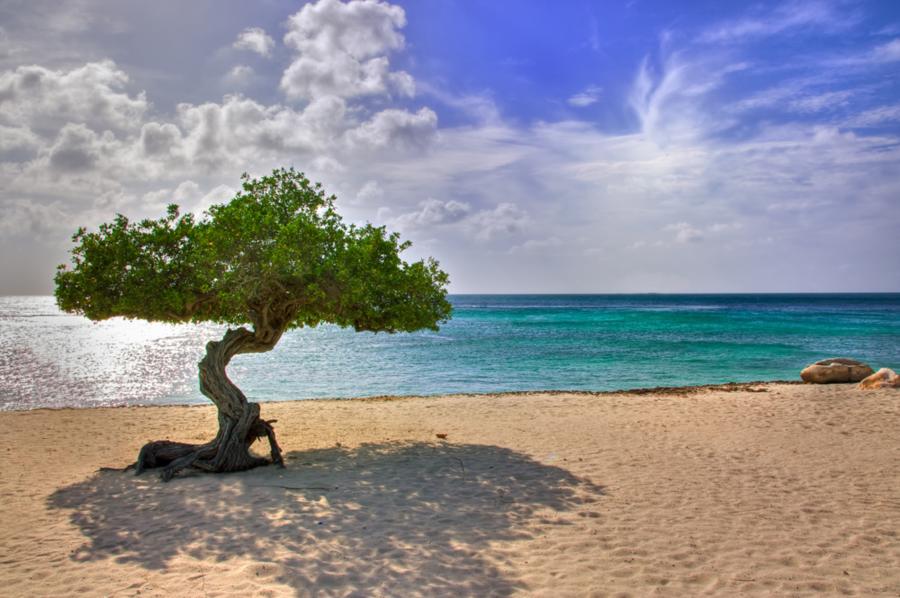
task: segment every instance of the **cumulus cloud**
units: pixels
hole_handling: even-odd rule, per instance
[[[227,202],[235,196],[237,192],[235,188],[228,185],[221,184],[216,186],[201,197],[199,201],[193,207],[192,211],[196,214],[200,215],[207,210],[213,205],[221,204]]]
[[[511,235],[521,232],[525,227],[528,221],[527,215],[523,209],[512,203],[504,202],[491,209],[483,210],[474,215],[470,221],[470,225],[476,237],[482,240],[491,240],[498,237]]]
[[[24,199],[9,199],[0,203],[0,231],[4,236],[15,237],[38,237],[44,239],[51,238],[68,230],[69,224],[69,219],[57,202],[46,204]]]
[[[0,124],[15,124],[27,126],[38,135],[52,135],[67,123],[83,124],[94,130],[132,131],[139,126],[150,107],[143,92],[132,96],[127,93],[128,75],[109,60],[89,63],[69,71],[53,70],[38,66],[24,66],[0,74]]]
[[[471,205],[453,200],[445,202],[432,198],[419,203],[417,210],[402,215],[393,220],[393,224],[402,230],[418,229],[454,223],[458,222],[467,216],[471,210]]]
[[[262,56],[266,57],[270,56],[274,47],[274,40],[261,27],[250,27],[243,30],[238,36],[233,45],[234,48],[254,52]]]
[[[176,125],[169,123],[147,122],[141,128],[138,141],[139,152],[146,158],[165,158],[179,154],[182,144],[182,133]]]
[[[387,54],[404,47],[404,38],[399,31],[406,25],[405,13],[401,7],[380,2],[357,0],[346,3],[335,0],[321,0],[305,6],[288,20],[289,30],[284,39],[285,44],[296,52],[294,60],[284,73],[281,82],[281,87],[289,99],[308,100],[325,95],[333,95],[345,98],[391,94],[410,96],[414,93],[414,79],[405,71],[391,71]]]
[[[437,126],[437,115],[430,108],[422,108],[414,114],[404,110],[388,109],[378,113],[370,120],[348,132],[347,138],[351,146],[372,149],[391,147],[399,149],[422,149],[428,146],[435,134]]]
[[[70,123],[64,126],[57,140],[49,149],[49,164],[52,170],[67,172],[81,172],[93,169],[100,157],[99,139],[97,134],[83,125]]]
[[[205,190],[196,182],[192,180],[184,180],[174,188],[165,188],[145,193],[141,199],[144,207],[154,212],[160,212],[170,204],[176,204],[185,210],[200,215],[212,205],[227,201],[235,195],[236,191],[233,187],[226,185],[219,185],[209,190]]]
[[[174,146],[182,146],[186,157],[193,163],[211,169],[223,169],[268,157],[273,158],[282,152],[323,153],[333,149],[349,126],[345,119],[346,106],[340,98],[326,97],[311,103],[301,110],[281,105],[266,105],[242,96],[227,96],[222,103],[182,104],[177,107],[177,123],[181,138],[175,138],[172,128],[166,133],[172,135],[169,142]]]
[[[180,206],[191,205],[196,201],[200,193],[200,186],[192,180],[185,180],[173,189],[162,189],[155,191],[145,193],[142,198],[144,205],[149,208],[155,210],[160,210],[166,206],[173,203]]]
[[[454,230],[465,234],[473,239],[484,242],[497,240],[513,236],[523,231],[528,223],[528,217],[524,210],[512,203],[505,202],[490,208],[475,210],[471,203],[454,200],[445,201],[431,198],[419,202],[413,211],[406,212],[389,219],[390,207],[384,206],[379,210],[379,217],[388,219],[391,226],[403,231],[433,230],[455,224]],[[532,244],[525,242],[522,246],[530,248]],[[515,250],[520,251],[524,247],[520,246]]]
[[[0,160],[16,158],[15,154],[19,153],[20,160],[33,152],[40,146],[40,139],[28,127],[18,126],[10,126],[0,125]]]

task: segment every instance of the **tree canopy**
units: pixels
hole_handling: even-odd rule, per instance
[[[60,265],[55,279],[57,304],[64,310],[98,320],[119,316],[165,322],[217,322],[278,331],[329,322],[361,331],[411,331],[426,328],[434,329],[452,313],[445,294],[448,277],[433,258],[407,263],[400,254],[411,245],[381,226],[345,224],[334,208],[335,198],[294,169],[278,169],[270,175],[254,179],[244,174],[242,189],[230,202],[212,206],[199,219],[170,205],[164,217],[133,222],[121,214],[92,233],[81,227],[73,237],[72,265]]]

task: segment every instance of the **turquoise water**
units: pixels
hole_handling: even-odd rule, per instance
[[[453,295],[454,317],[439,331],[397,335],[358,333],[331,326],[291,331],[272,353],[236,357],[228,371],[253,400],[265,400],[554,389],[603,390],[796,378],[804,365],[829,356],[860,358],[875,367],[900,368],[900,294],[834,295]],[[223,334],[219,326],[173,326],[118,320],[95,324],[58,311],[49,297],[0,297],[0,409],[66,406],[205,402],[196,387],[196,365],[207,341]]]

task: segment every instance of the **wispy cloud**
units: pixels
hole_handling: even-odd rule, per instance
[[[838,67],[878,67],[884,65],[892,65],[893,63],[900,62],[900,37],[882,44],[880,44],[868,50],[860,51],[855,50],[836,56],[830,58],[825,61],[825,66]]]
[[[831,2],[808,0],[790,2],[770,11],[759,10],[757,15],[720,23],[708,29],[700,35],[699,41],[710,43],[727,43],[766,37],[794,31],[808,29],[820,32],[838,31],[846,29],[855,23],[857,17],[844,13],[839,13]]]
[[[789,110],[801,113],[814,113],[837,109],[844,106],[848,105],[850,101],[858,92],[852,89],[847,90],[831,91],[796,98],[791,100],[788,104]]]
[[[887,123],[900,123],[900,104],[892,104],[894,105],[880,106],[862,111],[845,120],[842,125],[849,128],[860,128],[875,127],[883,125]]]
[[[597,102],[601,98],[602,89],[598,86],[589,86],[588,88],[570,97],[567,101],[570,105],[581,108],[589,106]]]
[[[873,49],[870,55],[870,59],[874,62],[885,63],[900,61],[900,38],[892,40]]]

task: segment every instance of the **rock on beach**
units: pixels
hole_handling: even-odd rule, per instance
[[[815,363],[803,369],[800,375],[802,380],[807,383],[823,384],[832,383],[844,383],[859,382],[873,374],[874,370],[866,364],[856,360],[845,358],[830,358]]]
[[[867,377],[860,382],[858,388],[866,390],[884,388],[900,388],[900,375],[888,368],[881,368],[879,371]]]

